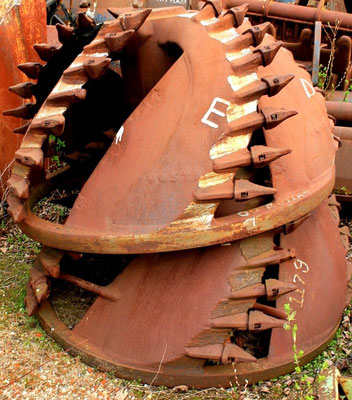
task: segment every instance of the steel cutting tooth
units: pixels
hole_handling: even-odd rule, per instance
[[[233,177],[223,182],[205,187],[198,187],[194,194],[195,199],[199,201],[227,199],[232,199],[234,196],[234,186]]]
[[[192,18],[193,21],[198,22],[212,18],[217,17],[221,14],[222,10],[222,5],[221,1],[217,0],[214,0],[210,1],[206,1],[202,9],[195,15]]]
[[[26,290],[26,295],[24,299],[24,301],[27,311],[28,316],[32,316],[36,314],[38,310],[38,303],[29,282],[28,282]]]
[[[270,265],[279,264],[283,262],[287,261],[296,257],[295,253],[293,249],[281,249],[279,250],[272,250],[250,259],[243,266],[243,268],[256,268]]]
[[[59,41],[63,44],[67,43],[72,37],[74,33],[74,28],[66,25],[61,24],[57,23],[56,26]]]
[[[27,63],[20,64],[18,65],[18,69],[19,69],[24,73],[25,73],[28,78],[32,79],[36,79],[38,78],[40,73],[43,68],[43,67],[40,63],[34,62],[25,62]]]
[[[84,100],[86,96],[86,90],[84,89],[72,89],[66,91],[54,93],[50,94],[47,100],[50,106],[54,105],[55,106],[59,107],[60,106],[65,106],[67,107],[73,103],[75,103]]]
[[[274,279],[266,279],[265,281],[265,285],[266,293],[268,300],[274,300],[283,295],[290,292],[295,291],[297,288],[296,284],[284,282]]]
[[[25,134],[27,131],[30,125],[30,122],[26,123],[28,124],[23,125],[20,127],[14,129],[13,132],[17,134]]]
[[[63,259],[64,254],[65,253],[60,250],[59,250],[45,246],[43,246],[43,247],[39,254],[37,258],[38,261],[46,272],[50,274],[53,278],[58,278],[60,274],[60,264],[62,257]]]
[[[46,133],[56,135],[54,136],[59,136],[63,133],[65,125],[65,117],[60,114],[56,114],[58,115],[54,115],[47,118],[34,118],[31,124],[31,128],[44,130]]]
[[[128,30],[124,31],[115,33],[109,33],[104,36],[106,43],[111,53],[118,53],[122,51],[126,46],[128,42],[134,33],[136,31],[132,30]]]
[[[272,195],[276,193],[276,189],[269,187],[258,185],[244,179],[240,179],[235,181],[234,197],[236,201],[243,201],[251,199],[257,197],[261,196]]]
[[[274,42],[274,43],[260,47],[256,49],[251,53],[240,58],[238,58],[232,61],[231,62],[232,69],[239,75],[246,75],[251,72],[255,72],[260,65],[266,66],[270,64],[279,50],[282,45],[282,42]]]
[[[286,320],[282,319],[280,319],[267,315],[260,311],[256,310],[254,311],[250,311],[249,315],[249,319],[248,328],[251,331],[261,331],[274,328],[282,328]]]
[[[76,21],[76,23],[79,29],[83,31],[89,31],[93,29],[96,25],[94,20],[86,15],[85,13],[81,12],[79,12]]]
[[[44,157],[44,155],[42,149],[34,148],[19,148],[15,153],[15,159],[16,159],[20,161],[25,165],[43,167]]]
[[[27,180],[19,176],[17,176],[12,173],[11,176],[6,183],[10,191],[10,193],[17,197],[21,199],[28,199],[29,195],[29,184]]]
[[[36,148],[41,149],[44,143],[47,139],[47,134],[44,129],[42,134],[37,131],[30,129],[29,130],[23,138],[21,145],[21,148],[25,149],[26,148]]]
[[[212,320],[212,326],[216,328],[229,328],[243,330],[247,330],[248,328],[248,313],[246,312],[241,312],[243,313],[239,313],[216,318]]]
[[[215,22],[208,25],[204,25],[208,33],[215,32],[223,31],[231,28],[236,25],[236,20],[235,16],[231,13],[227,13],[225,14],[221,14],[217,20]]]
[[[344,247],[345,247],[346,251],[350,250],[349,249],[349,242],[352,237],[348,227],[346,226],[342,226],[344,227],[339,228],[340,238]]]
[[[267,108],[261,108],[260,111],[263,115],[265,120],[265,124],[264,125],[265,129],[271,129],[275,127],[282,122],[291,117],[296,115],[298,111],[292,110],[287,110],[283,109],[273,108],[265,107]]]
[[[22,83],[12,86],[9,87],[9,90],[14,93],[23,98],[29,99],[30,98],[34,95],[33,90],[34,89],[36,85],[30,82],[24,82],[26,83]]]
[[[258,129],[263,127],[265,123],[264,115],[260,112],[253,112],[231,122],[227,125],[226,132],[227,134],[247,132],[251,132]]]
[[[249,7],[250,6],[246,3],[243,4],[237,7],[233,7],[228,10],[225,15],[232,14],[234,17],[234,25],[236,28],[240,26],[243,22]]]
[[[36,106],[32,103],[28,103],[20,106],[14,109],[7,110],[3,112],[3,115],[7,116],[11,116],[28,120],[33,118],[35,114],[36,110]]]
[[[263,167],[283,156],[288,154],[292,152],[292,149],[278,148],[273,148],[265,146],[258,145],[256,146],[252,146],[250,150],[254,167],[259,168]]]
[[[256,310],[260,311],[268,315],[275,317],[279,319],[286,319],[287,317],[286,312],[277,308],[273,307],[258,303],[255,303],[253,307],[252,308]]]
[[[252,159],[251,152],[246,148],[242,149],[218,158],[212,160],[213,166],[214,171],[223,171],[232,168],[238,168],[248,166],[252,163]]]
[[[85,54],[104,53],[109,53],[109,49],[106,42],[104,38],[100,39],[97,39],[93,40],[93,42],[85,46],[84,47],[84,52]]]
[[[105,73],[109,67],[111,60],[112,59],[105,57],[101,57],[103,58],[94,58],[86,59],[83,63],[83,68],[86,74],[92,79],[100,79]]]
[[[248,298],[252,298],[252,297],[256,298],[261,296],[265,296],[266,292],[265,285],[261,283],[258,283],[253,285],[242,288],[242,289],[231,292],[230,298],[235,299]]]
[[[109,8],[107,8],[107,10],[111,15],[112,16],[116,19],[117,18],[123,13],[121,9],[122,8],[111,7]]]
[[[119,19],[122,27],[124,31],[132,30],[137,31],[143,24],[148,17],[152,10],[153,9],[149,8],[144,10],[126,14],[122,15]]]
[[[58,53],[62,45],[59,43],[52,44],[44,43],[39,43],[41,44],[36,44],[33,46],[37,53],[41,59],[42,60],[48,62],[54,55]]]
[[[50,289],[48,279],[42,272],[37,269],[33,267],[30,271],[30,284],[32,288],[37,301],[39,304],[43,301],[49,297]]]
[[[214,344],[210,344],[202,346],[196,347],[198,346],[190,346],[186,347],[186,354],[191,357],[204,359],[208,359],[217,361],[221,361],[221,359],[223,351],[223,347],[224,347],[222,343],[218,343]]]
[[[25,203],[25,201],[15,196],[10,193],[7,199],[8,207],[7,211],[12,217],[15,222],[18,223],[20,222],[27,217],[27,213]]]
[[[237,345],[232,343],[225,343],[222,356],[221,359],[222,364],[230,364],[234,362],[236,363],[241,362],[253,362],[257,361],[257,359],[246,351]]]
[[[87,82],[88,78],[85,72],[83,65],[79,65],[81,66],[72,67],[67,69],[63,72],[63,77],[65,82],[75,83],[84,85],[83,84]]]
[[[252,27],[244,32],[243,34],[231,40],[224,44],[227,52],[238,51],[247,48],[251,46],[258,46],[262,41],[270,25],[269,21],[265,23]]]
[[[282,89],[294,78],[294,74],[282,76],[266,76],[260,79],[261,81],[257,80],[246,86],[234,92],[233,98],[236,103],[239,104],[250,102],[250,101],[259,99],[262,95],[267,95],[270,97],[276,95]]]

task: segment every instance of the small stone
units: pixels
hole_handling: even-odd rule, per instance
[[[174,387],[174,391],[177,392],[186,392],[188,391],[188,387],[185,385],[181,385]]]

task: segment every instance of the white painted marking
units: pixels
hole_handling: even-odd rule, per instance
[[[254,217],[252,217],[247,219],[243,222],[244,227],[245,226],[252,227],[254,228],[256,225],[256,218]]]
[[[176,15],[179,17],[186,18],[191,18],[199,12],[192,12],[194,13],[188,13]]]
[[[249,212],[245,211],[240,211],[242,212],[239,212],[236,214],[242,217],[244,217],[249,216]]]
[[[124,128],[122,125],[121,127],[117,133],[114,140],[116,145],[117,143],[118,145],[118,141],[119,143],[122,139],[122,137],[124,132]]]
[[[302,78],[300,80],[306,94],[308,98],[308,99],[312,97],[316,93],[314,88],[311,84],[311,83],[306,80]]]
[[[203,117],[201,121],[201,122],[210,126],[214,128],[218,128],[219,127],[218,124],[208,120],[208,116],[209,117],[211,113],[213,113],[221,117],[225,117],[226,114],[216,109],[215,106],[218,103],[222,103],[227,105],[228,107],[230,104],[231,103],[223,99],[216,97],[211,104],[210,107]]]

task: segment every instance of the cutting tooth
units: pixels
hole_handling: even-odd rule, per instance
[[[65,117],[60,114],[56,114],[58,115],[54,115],[47,118],[36,118],[32,120],[31,127],[34,129],[39,129],[43,130],[49,134],[52,134],[56,136],[60,136],[63,133],[65,125]]]
[[[208,359],[216,361],[220,361],[222,356],[223,350],[223,344],[219,343],[215,344],[210,344],[202,346],[190,346],[186,347],[186,354],[191,357],[204,359]]]
[[[265,129],[271,129],[275,127],[282,122],[291,117],[296,115],[298,112],[294,110],[288,110],[276,108],[271,108],[268,107],[260,109],[260,111],[263,115],[265,120],[265,124],[264,125]]]
[[[10,191],[10,193],[17,197],[21,199],[28,199],[29,195],[29,185],[27,180],[23,178],[12,173],[11,177],[10,177],[6,183]]]
[[[266,76],[260,79],[261,81],[257,80],[246,86],[234,92],[233,98],[236,103],[239,104],[247,103],[248,102],[259,99],[262,95],[267,95],[270,97],[275,95],[282,89],[294,78],[294,74],[278,76]]]
[[[266,289],[264,284],[258,283],[253,285],[231,292],[230,298],[234,299],[249,298],[255,297],[255,298],[266,295]]]
[[[88,59],[83,62],[83,68],[86,74],[92,79],[100,79],[105,73],[109,67],[111,60],[110,58],[104,57],[102,58],[96,58]]]
[[[64,253],[60,250],[44,246],[40,252],[37,258],[38,261],[46,272],[50,274],[53,278],[58,278],[60,274],[60,262],[64,255]]]
[[[72,89],[66,91],[54,93],[50,94],[47,100],[50,104],[50,106],[67,106],[73,103],[75,103],[84,100],[86,96],[86,90],[84,89]]]
[[[107,45],[112,53],[118,53],[122,51],[126,46],[128,42],[134,33],[136,31],[132,30],[127,30],[125,31],[113,33],[109,33],[105,35],[105,40]]]
[[[234,183],[232,178],[224,182],[206,187],[198,187],[194,194],[195,199],[201,201],[223,199],[232,199],[234,196]]]
[[[281,296],[285,294],[296,290],[297,286],[292,283],[283,282],[275,279],[266,279],[265,282],[265,287],[268,300],[274,300]]]
[[[334,206],[338,208],[340,211],[341,209],[341,204],[336,200],[336,196],[337,195],[333,194],[329,196],[328,201],[328,205],[330,206]]]
[[[20,127],[14,129],[13,132],[17,134],[25,134],[27,131],[30,125],[30,122],[28,122],[28,123]]]
[[[33,89],[37,86],[30,82],[24,82],[26,83],[22,83],[12,86],[9,87],[9,90],[14,93],[23,98],[29,99],[30,98],[34,95],[33,93]]]
[[[227,328],[243,330],[247,330],[248,328],[248,313],[244,312],[243,313],[239,313],[216,318],[212,320],[212,326],[216,328]]]
[[[275,95],[281,91],[295,76],[294,74],[290,74],[286,75],[281,75],[277,76],[273,75],[267,76],[262,77],[261,80],[267,84],[268,88],[268,90],[266,94],[270,97]]]
[[[59,41],[63,44],[67,43],[71,38],[72,37],[74,32],[74,28],[66,25],[61,24],[57,23],[56,26]]]
[[[7,110],[3,112],[3,115],[7,116],[11,116],[28,120],[33,118],[37,109],[33,103],[28,103],[20,106],[14,109]]]
[[[83,31],[89,31],[93,29],[96,25],[94,20],[86,15],[85,13],[81,12],[79,12],[76,21],[76,23],[79,29]]]
[[[15,196],[10,193],[7,199],[8,207],[7,211],[12,217],[15,222],[18,223],[20,222],[27,217],[27,213],[25,203],[25,201]]]
[[[285,319],[280,319],[270,316],[269,316],[262,312],[257,310],[253,311],[250,311],[249,315],[249,319],[248,328],[251,331],[261,331],[274,328],[278,328],[283,327],[283,326],[286,321]]]
[[[277,308],[262,304],[258,303],[255,303],[252,308],[256,310],[260,311],[268,315],[275,317],[279,319],[286,319],[287,317],[286,312]]]
[[[41,149],[35,148],[19,148],[15,153],[15,158],[21,162],[26,165],[33,166],[43,167],[44,157],[43,151]]]
[[[87,82],[87,77],[84,71],[83,65],[79,66],[73,67],[71,67],[67,69],[63,72],[64,81],[66,82],[79,83],[83,84]]]
[[[269,187],[258,185],[244,179],[240,179],[235,181],[234,197],[236,201],[242,201],[251,199],[257,197],[267,195],[272,195],[276,193],[276,189]]]
[[[260,47],[256,49],[251,53],[240,58],[238,58],[232,61],[231,62],[232,69],[237,73],[242,75],[246,75],[251,72],[255,72],[260,65],[266,66],[270,64],[273,60],[278,51],[282,45],[282,42],[278,41],[271,44]]]
[[[93,40],[93,42],[85,46],[84,47],[84,53],[88,54],[101,53],[109,53],[109,49],[106,42],[104,38],[102,39],[97,39]]]
[[[25,73],[28,78],[33,79],[37,79],[43,67],[40,63],[34,62],[25,62],[27,63],[20,64],[18,65],[18,69],[24,73]]]
[[[38,310],[38,304],[33,291],[30,285],[28,282],[26,290],[26,295],[24,299],[24,301],[27,311],[28,316],[32,316],[36,314]]]
[[[234,18],[234,25],[236,28],[240,26],[243,22],[249,7],[250,6],[246,3],[243,4],[239,6],[230,8],[225,14],[225,15],[232,14]]]
[[[230,364],[234,362],[254,362],[258,360],[253,356],[235,344],[231,343],[225,343],[222,356],[221,359],[222,364]]]
[[[32,288],[37,301],[40,303],[49,297],[49,290],[50,292],[48,278],[40,271],[35,268],[31,268],[30,273],[30,284]]]
[[[273,148],[265,146],[259,145],[257,146],[252,146],[250,150],[251,152],[252,160],[255,167],[258,168],[263,167],[283,156],[288,154],[292,152],[292,149],[278,148]]]
[[[263,127],[265,123],[264,115],[260,112],[253,112],[246,115],[231,122],[227,125],[226,132],[224,132],[228,134],[233,133],[242,133],[256,130]]]
[[[144,10],[126,14],[120,16],[120,22],[122,27],[125,31],[132,30],[137,31],[143,24],[148,17],[152,10],[153,9],[149,8]]]
[[[344,227],[339,228],[340,238],[344,247],[345,247],[346,251],[350,250],[349,249],[349,242],[352,237],[350,233],[349,228],[346,226],[342,226]]]
[[[43,43],[39,43],[41,44],[36,44],[33,46],[35,50],[41,59],[42,60],[48,62],[54,55],[58,53],[62,45],[58,43],[53,44]]]
[[[272,250],[264,253],[258,256],[249,259],[243,267],[246,268],[255,268],[282,263],[296,257],[294,249],[280,249],[278,250]]]
[[[124,12],[123,9],[124,8],[111,7],[109,8],[107,8],[107,10],[111,15],[112,16],[116,19],[117,18]]]
[[[214,171],[221,171],[226,170],[232,168],[238,168],[248,166],[252,163],[252,159],[251,152],[246,148],[245,148],[218,158],[212,160],[213,162],[213,167]]]
[[[216,17],[216,18],[221,14],[222,10],[222,5],[221,1],[217,0],[214,0],[210,1],[206,1],[203,7],[197,14],[192,17],[192,20],[196,22],[201,22],[201,21]]]
[[[229,41],[224,44],[226,52],[230,52],[237,51],[247,48],[251,46],[258,46],[262,41],[270,25],[269,21],[259,25],[254,26],[247,30],[239,36]]]

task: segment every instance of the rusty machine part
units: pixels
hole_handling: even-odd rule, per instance
[[[0,6],[0,75],[1,77],[0,86],[0,175],[4,173],[3,180],[7,172],[5,170],[11,162],[13,158],[13,154],[19,146],[22,136],[13,134],[12,130],[16,129],[20,124],[19,120],[10,119],[2,116],[2,111],[6,108],[11,107],[15,108],[23,104],[23,100],[8,91],[8,87],[15,82],[20,82],[23,78],[21,72],[12,66],[15,64],[27,62],[28,58],[35,59],[36,53],[32,46],[37,42],[46,40],[45,12],[45,0],[25,0],[20,3],[10,0],[2,0]],[[38,22],[35,26],[28,22],[35,18],[38,18]]]
[[[120,377],[169,386],[184,384],[195,387],[228,386],[235,380],[254,382],[283,374],[294,369],[291,335],[282,328],[285,321],[284,303],[290,303],[295,312],[298,326],[297,348],[304,350],[303,363],[315,357],[333,337],[348,299],[347,284],[349,277],[345,257],[349,238],[345,229],[339,230],[338,202],[330,196],[335,176],[334,157],[339,144],[332,134],[333,125],[326,112],[323,96],[312,88],[309,74],[295,63],[292,54],[266,33],[270,27],[268,23],[252,26],[245,17],[247,5],[223,12],[219,1],[208,1],[200,12],[187,12],[182,8],[146,10],[121,15],[113,22],[104,23],[97,35],[67,69],[32,121],[16,154],[10,182],[9,211],[24,232],[44,245],[32,269],[25,300],[30,314],[37,312],[43,327],[63,346],[89,363],[115,372]],[[70,282],[98,296],[83,318],[71,329],[58,318],[50,300],[50,286],[59,280]],[[75,180],[80,186],[80,192],[66,221],[61,225],[39,218],[33,210],[36,203],[51,190]],[[59,136],[67,141],[64,167],[46,177],[43,168],[49,135]],[[87,272],[89,260],[115,253],[105,263],[115,272],[107,285],[74,272],[80,266]],[[134,255],[122,269],[118,254]]]

